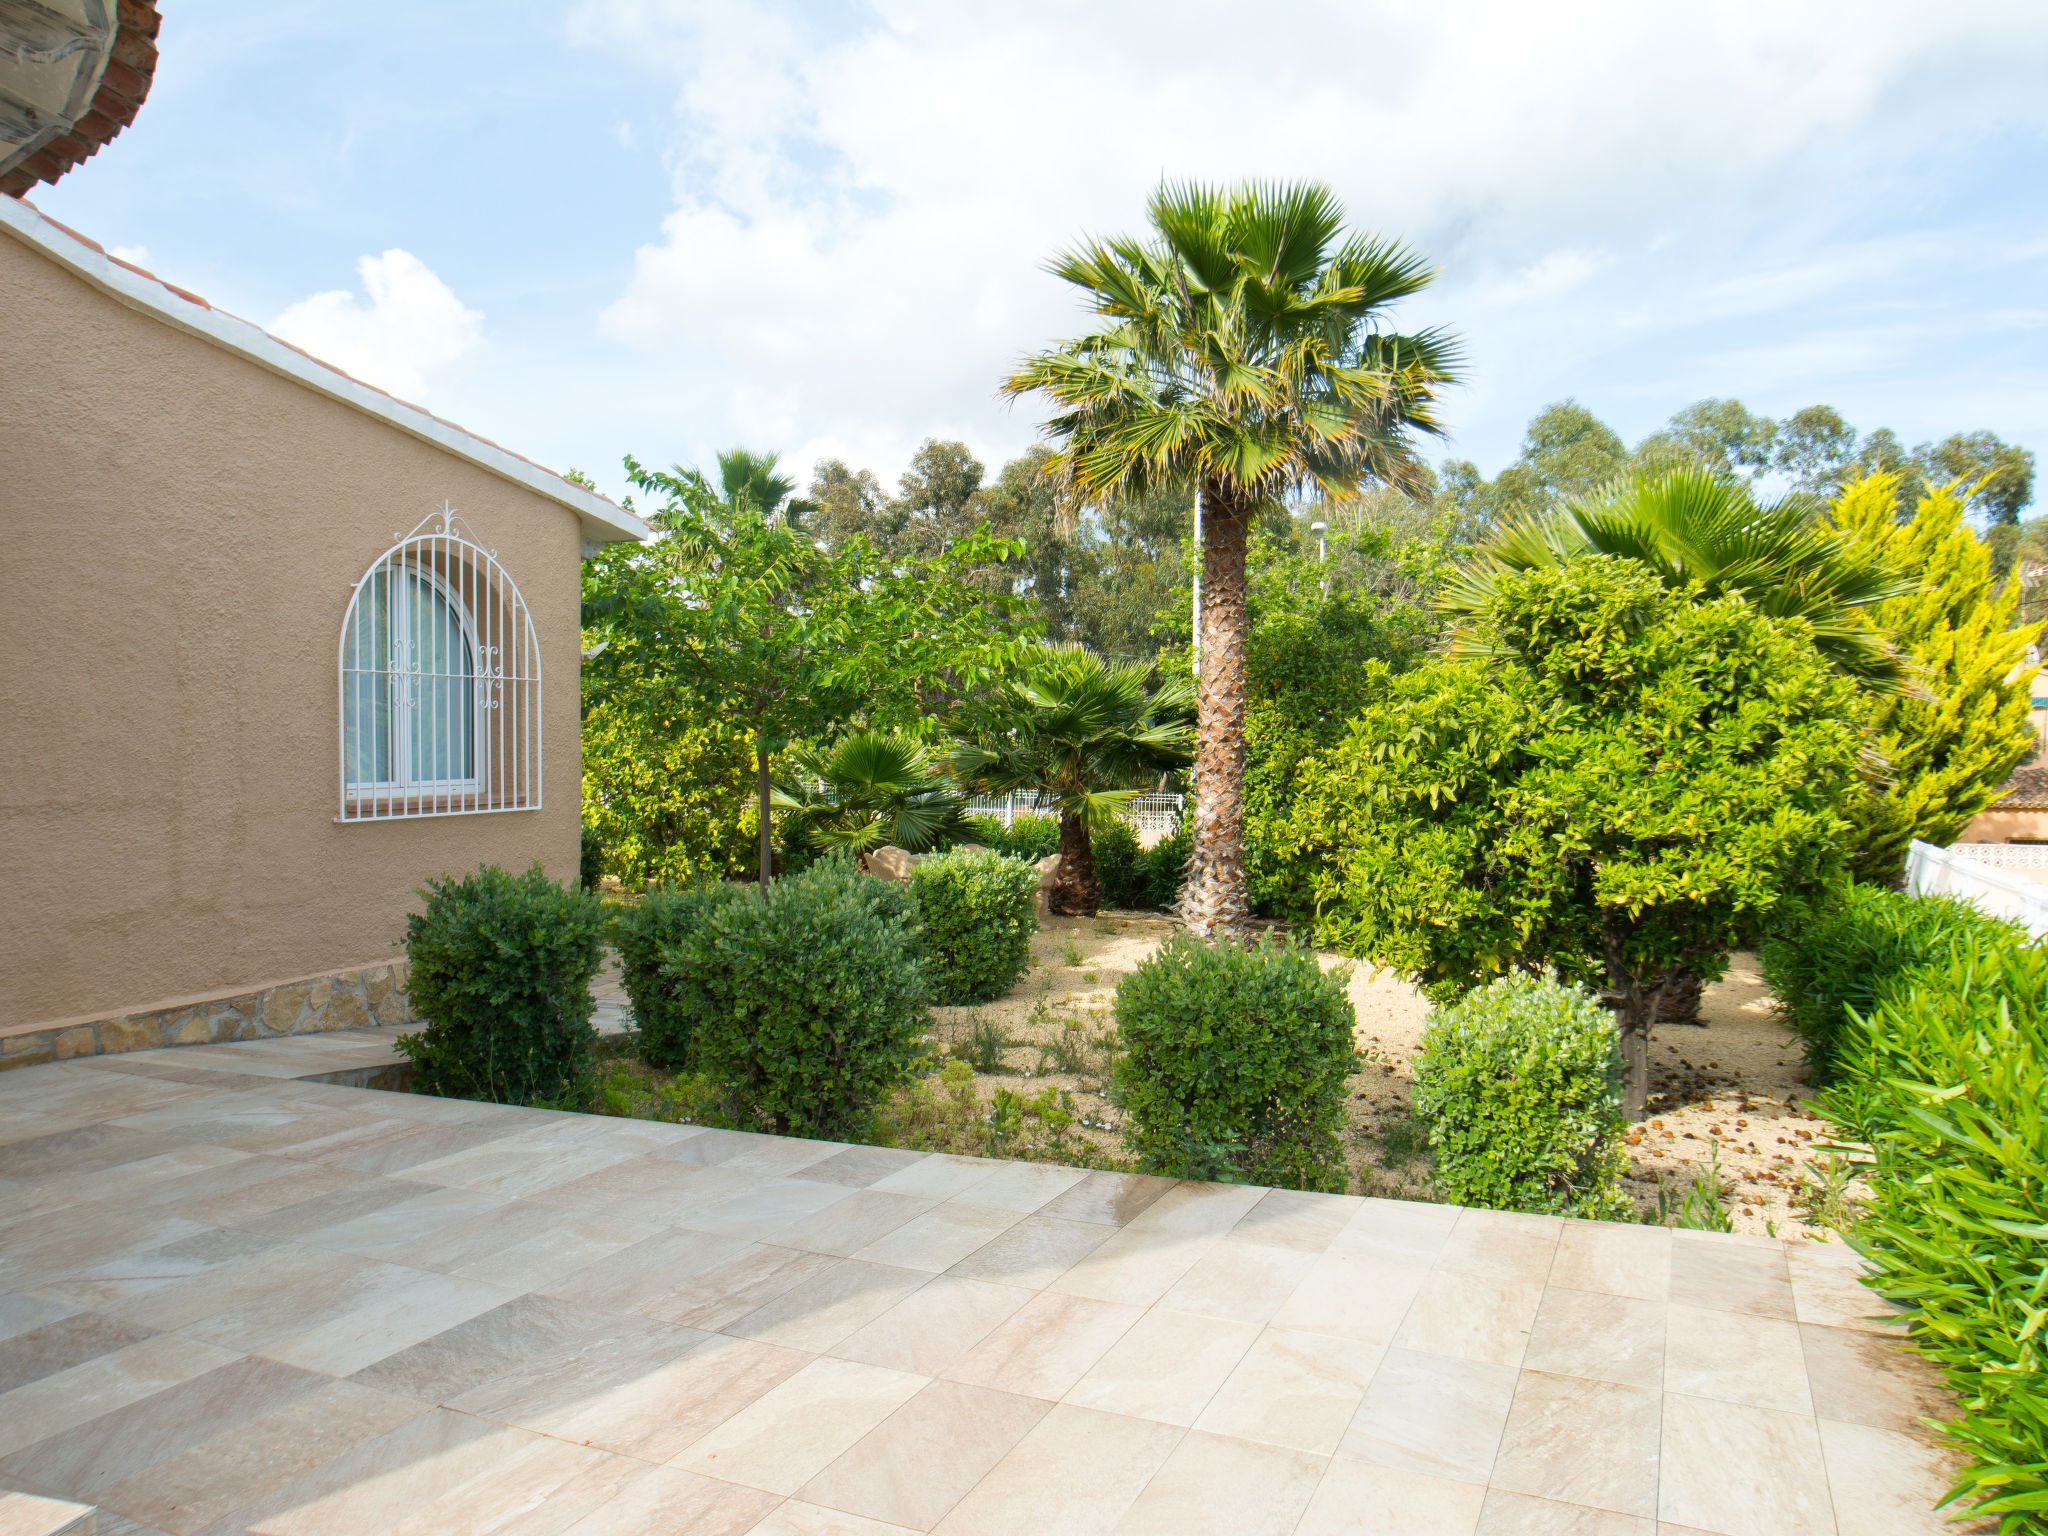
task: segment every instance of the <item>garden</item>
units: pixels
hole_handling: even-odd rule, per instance
[[[661,538],[606,550],[585,564],[585,870],[576,885],[489,869],[435,883],[409,930],[415,1091],[851,1142],[1851,1244],[1956,1392],[1957,1506],[2037,1531],[2048,1513],[2048,958],[2028,933],[1957,903],[1898,890],[1910,841],[1953,842],[2034,749],[2019,581],[2032,467],[1982,433],[1905,454],[1888,432],[1858,438],[1822,406],[1779,425],[1720,400],[1689,409],[1633,452],[1569,402],[1537,418],[1521,463],[1493,482],[1419,457],[1459,363],[1453,337],[1382,329],[1431,271],[1401,247],[1351,236],[1319,188],[1163,189],[1146,239],[1079,246],[1056,261],[1099,325],[1022,363],[1004,388],[1046,403],[1048,444],[988,484],[964,447],[928,442],[896,495],[828,460],[803,497],[772,456],[734,450],[711,470],[628,468]],[[614,956],[632,1009],[625,1037],[596,1037],[589,986]],[[1140,838],[1127,817],[1138,795],[1184,797],[1172,835]],[[1043,814],[989,816],[1022,794]]]

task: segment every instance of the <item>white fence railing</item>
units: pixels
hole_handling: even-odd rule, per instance
[[[1915,894],[1944,894],[1971,901],[1990,914],[2019,923],[2035,936],[2048,936],[2048,884],[2009,871],[2015,868],[2048,867],[2048,848],[2007,844],[1959,844],[1946,849],[1914,839],[1907,862],[1906,889]]]
[[[1124,802],[1119,816],[1139,833],[1156,832],[1170,835],[1179,827],[1185,796],[1173,793],[1146,792],[1134,795]],[[968,815],[994,817],[1009,826],[1020,815],[1057,815],[1051,798],[1038,793],[1018,791],[1008,795],[979,796],[970,801],[967,810]]]

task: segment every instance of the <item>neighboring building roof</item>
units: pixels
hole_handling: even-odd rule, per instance
[[[2001,787],[2002,792],[1991,808],[1997,810],[2025,810],[2048,809],[2048,765],[2022,767],[2010,775]]]
[[[264,331],[259,326],[214,308],[202,297],[166,283],[145,269],[110,255],[96,243],[48,217],[25,201],[0,195],[0,230],[48,257],[123,304],[277,373],[555,502],[578,515],[586,544],[648,539],[653,533],[648,523],[604,497],[495,444],[359,380]]]
[[[111,22],[100,7],[0,6],[0,194],[21,195],[40,182],[54,182],[130,125],[149,91],[157,61],[156,36],[161,22],[153,0],[115,0]]]

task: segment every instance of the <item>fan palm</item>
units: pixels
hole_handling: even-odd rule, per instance
[[[789,759],[799,778],[772,791],[775,805],[791,814],[799,830],[816,847],[864,854],[889,844],[913,852],[923,852],[958,825],[967,800],[956,781],[933,763],[922,745],[904,736],[858,729],[828,749],[808,748],[792,752]]]
[[[1474,563],[1447,582],[1439,598],[1440,609],[1461,621],[1452,648],[1474,649],[1469,621],[1490,606],[1503,572],[1558,566],[1589,555],[1623,556],[1650,568],[1669,589],[1697,583],[1705,596],[1739,595],[1767,616],[1806,620],[1817,648],[1838,668],[1880,693],[1911,693],[1917,688],[1912,664],[1868,615],[1876,605],[1916,589],[1889,566],[1869,546],[1830,526],[1813,500],[1798,495],[1761,505],[1746,485],[1723,473],[1687,466],[1623,479],[1550,513],[1508,524],[1481,548]]]
[[[1047,904],[1062,915],[1093,915],[1101,903],[1090,829],[1110,822],[1127,799],[1164,772],[1186,765],[1190,757],[1192,690],[1184,681],[1148,688],[1149,666],[1141,662],[1111,663],[1079,644],[1049,645],[1023,681],[1010,685],[1014,715],[1007,731],[957,748],[951,761],[955,773],[976,788],[996,794],[1024,788],[1048,794],[1060,812],[1060,864]]]
[[[1321,186],[1248,184],[1227,190],[1169,183],[1148,200],[1149,239],[1087,240],[1053,260],[1051,271],[1084,291],[1100,328],[1026,359],[1002,386],[1010,397],[1041,392],[1054,409],[1045,429],[1058,446],[1046,469],[1084,497],[1135,497],[1160,488],[1196,492],[1202,529],[1198,749],[1192,860],[1182,917],[1199,936],[1241,929],[1248,914],[1242,847],[1245,750],[1246,543],[1259,510],[1308,485],[1344,497],[1371,479],[1413,488],[1423,481],[1412,434],[1439,433],[1433,394],[1452,377],[1457,347],[1443,331],[1395,335],[1378,328],[1387,307],[1427,286],[1434,273],[1418,256],[1391,241],[1344,235],[1340,204]]]

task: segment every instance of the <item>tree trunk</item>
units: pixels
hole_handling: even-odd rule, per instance
[[[1680,969],[1676,965],[1658,972],[1650,986],[1627,968],[1623,957],[1627,931],[1614,918],[1602,923],[1601,937],[1608,987],[1606,998],[1616,1015],[1619,1041],[1624,1064],[1623,1113],[1631,1122],[1644,1118],[1649,1094],[1650,1031]]]
[[[757,785],[758,807],[758,874],[760,893],[765,901],[768,891],[773,864],[769,755],[761,732],[757,727],[756,744],[758,770]]]
[[[1699,976],[1688,971],[1681,971],[1672,981],[1659,1007],[1657,1023],[1702,1027],[1699,1016],[1704,984]]]
[[[1100,908],[1100,887],[1090,834],[1083,818],[1074,812],[1062,810],[1061,815],[1059,853],[1061,862],[1047,897],[1049,911],[1056,915],[1073,916],[1094,916]]]
[[[1247,589],[1246,550],[1253,505],[1210,482],[1202,487],[1202,603],[1200,621],[1201,653],[1190,875],[1182,895],[1180,916],[1190,932],[1203,938],[1240,934],[1247,928],[1249,913],[1243,854],[1243,783],[1245,763]]]

